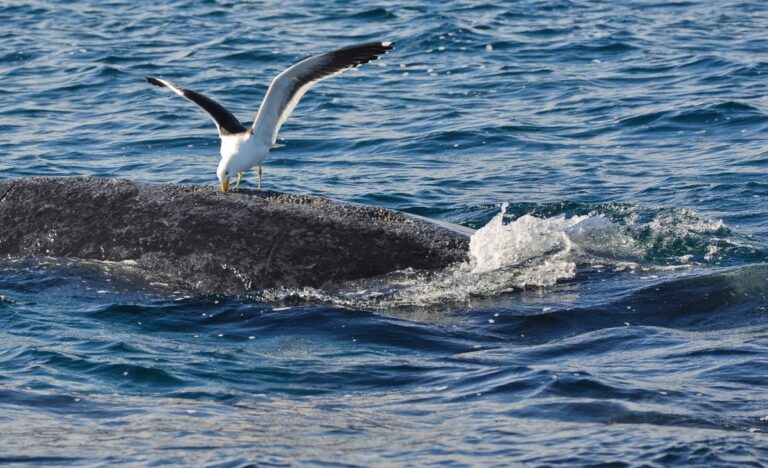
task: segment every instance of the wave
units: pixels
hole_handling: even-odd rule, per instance
[[[398,19],[398,16],[384,8],[380,7],[379,7],[349,15],[348,17],[352,19],[358,19],[367,21],[374,20],[389,20]]]
[[[618,121],[618,128],[630,128],[640,132],[657,134],[658,132],[688,130],[694,129],[698,130],[703,126],[710,126],[719,131],[732,131],[731,127],[738,126],[738,127],[762,124],[768,121],[768,115],[756,107],[742,102],[734,101],[727,101],[709,105],[689,107],[676,110],[657,110],[624,118]]]

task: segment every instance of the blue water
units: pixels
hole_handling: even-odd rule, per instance
[[[376,8],[364,2],[75,1],[0,3],[0,177],[94,175],[163,183],[214,184],[219,144],[213,124],[194,106],[141,80],[146,74],[167,78],[223,101],[243,122],[250,122],[272,76],[309,54],[368,40],[395,40],[398,47],[380,61],[318,84],[299,104],[265,166],[265,187],[396,209],[478,228],[492,220],[506,201],[505,229],[487,237],[517,255],[512,240],[527,236],[527,258],[494,270],[422,275],[417,272],[339,291],[259,291],[240,297],[184,295],[146,289],[139,280],[107,266],[60,259],[10,259],[0,265],[0,460],[41,464],[330,464],[468,464],[761,465],[768,456],[768,181],[768,33],[768,3],[733,1],[633,1],[526,0],[504,4],[485,0],[403,1]],[[558,226],[574,219],[584,219],[577,227]]]

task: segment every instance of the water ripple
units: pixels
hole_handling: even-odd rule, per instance
[[[158,74],[223,101],[243,122],[251,122],[270,80],[285,67],[310,54],[367,40],[395,40],[399,46],[383,60],[319,84],[300,103],[264,167],[266,187],[392,208],[481,228],[509,204],[500,221],[530,239],[525,260],[498,273],[478,273],[469,266],[436,274],[405,272],[336,290],[261,291],[240,297],[210,296],[186,297],[121,268],[69,259],[4,259],[0,264],[0,395],[1,463],[60,464],[359,464],[473,464],[758,465],[768,457],[768,418],[764,393],[768,344],[766,165],[766,5],[760,2],[528,0],[507,5],[479,0],[440,2],[396,1],[377,8],[359,1],[244,5],[226,1],[109,3],[77,0],[49,5],[36,2],[0,4],[0,132],[0,176],[93,175],[166,183],[214,184],[219,138],[206,116],[176,96],[156,93],[141,77]],[[588,220],[577,229],[562,227],[576,216]]]

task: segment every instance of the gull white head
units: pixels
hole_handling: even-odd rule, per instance
[[[217,168],[217,176],[220,183],[222,192],[229,192],[230,183],[233,178],[237,178],[237,189],[239,186],[241,173],[264,159],[257,159],[259,153],[259,149],[256,141],[252,138],[252,132],[250,129],[234,135],[222,135],[220,152],[221,158]]]
[[[220,183],[221,191],[224,193],[228,192],[230,188],[230,182],[233,172],[230,166],[231,158],[222,158],[218,165],[217,172],[217,176]]]

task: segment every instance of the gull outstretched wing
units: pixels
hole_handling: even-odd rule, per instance
[[[160,87],[167,87],[177,94],[185,98],[194,103],[204,110],[212,119],[216,125],[220,136],[223,136],[245,132],[247,130],[230,111],[220,104],[213,100],[199,93],[176,85],[166,80],[150,77],[143,78],[150,84]]]
[[[303,95],[316,83],[321,80],[341,73],[346,70],[374,60],[385,54],[394,47],[394,42],[373,42],[344,48],[310,57],[290,67],[278,75],[272,82],[260,107],[253,125],[254,135],[262,140],[265,145],[273,146],[280,128],[289,116]]]

